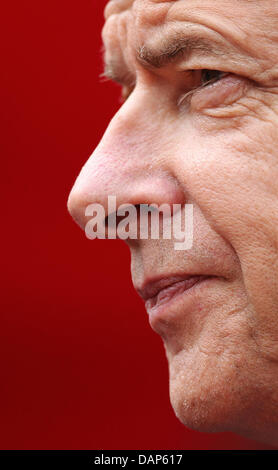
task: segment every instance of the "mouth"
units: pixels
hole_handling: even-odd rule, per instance
[[[167,306],[178,297],[182,295],[191,293],[194,287],[210,279],[215,279],[215,276],[203,275],[189,275],[185,277],[178,276],[174,277],[161,279],[157,281],[151,281],[145,284],[141,289],[137,289],[139,294],[145,302],[145,307],[148,314],[151,315]]]

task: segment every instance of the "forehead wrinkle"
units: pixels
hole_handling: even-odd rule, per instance
[[[137,47],[136,54],[136,58],[142,65],[157,68],[162,67],[176,60],[180,57],[187,59],[194,51],[203,55],[212,55],[216,57],[227,56],[235,56],[235,53],[217,38],[210,35],[205,31],[196,29],[195,25],[188,24],[184,24],[183,27],[167,30],[166,27],[160,27],[157,33],[151,35],[151,39],[142,44]]]
[[[107,19],[113,14],[118,14],[130,8],[133,4],[135,0],[110,0],[107,4],[104,10],[104,15],[105,19]]]
[[[132,13],[129,8],[117,14],[110,15],[105,24],[102,32],[103,42],[103,53],[104,71],[103,76],[120,84],[121,85],[130,87],[134,85],[135,79],[135,75],[131,66],[132,46],[132,40],[130,28],[130,24],[132,21]]]
[[[222,0],[182,0],[171,2],[165,2],[153,0],[135,0],[136,26],[140,29],[141,41],[137,42],[136,52],[138,62],[145,67],[161,67],[184,53],[186,60],[191,52],[196,52],[192,58],[193,62],[197,55],[201,58],[201,54],[209,56],[211,60],[219,61],[221,54],[230,64],[238,66],[241,71],[245,63],[252,64],[252,73],[260,74],[266,60],[267,52],[259,56],[260,50],[254,42],[255,31],[252,38],[250,34],[248,14],[250,12],[253,23],[258,16],[252,5],[256,3],[251,0],[225,0],[226,9],[222,7]],[[205,37],[211,44],[208,49],[207,45],[193,44],[191,48],[174,46],[169,54],[158,50],[161,44],[165,44],[164,49],[169,47],[166,43],[167,25],[171,27],[183,23],[184,36]],[[241,8],[235,8],[235,1]],[[160,33],[156,34],[159,27]]]

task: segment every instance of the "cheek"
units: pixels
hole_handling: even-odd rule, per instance
[[[266,337],[270,338],[278,330],[275,313],[278,309],[278,292],[277,277],[278,255],[278,192],[277,184],[278,178],[278,159],[277,150],[278,138],[274,139],[272,128],[258,125],[250,127],[249,132],[224,132],[197,138],[196,131],[191,133],[191,145],[187,147],[186,152],[180,153],[177,160],[182,161],[182,169],[179,173],[181,182],[193,199],[214,231],[230,244],[238,257],[243,276],[244,285],[258,321],[259,332],[266,331],[264,323],[269,326]],[[272,317],[274,324],[270,321]]]
[[[175,159],[173,164],[177,178],[181,185],[217,231],[232,244],[239,248],[246,239],[255,246],[261,241],[265,243],[268,239],[271,246],[276,247],[278,228],[278,139],[277,126],[252,117],[233,128],[233,121],[231,120],[229,129],[225,129],[226,121],[224,119],[224,128],[221,128],[222,119],[218,120],[218,128],[209,133],[204,124],[208,120],[216,122],[218,119],[199,117],[186,124],[184,140],[179,142]],[[179,128],[177,133],[182,134]]]

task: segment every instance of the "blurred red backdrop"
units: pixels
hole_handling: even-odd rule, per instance
[[[176,419],[169,402],[167,365],[161,340],[151,330],[142,304],[132,288],[129,269],[129,252],[122,241],[89,241],[71,219],[66,210],[67,196],[78,172],[97,144],[109,121],[119,106],[119,91],[116,85],[101,82],[99,78],[102,68],[100,31],[103,23],[104,0],[50,0],[46,2],[10,0],[1,6],[0,48],[1,52],[1,184],[2,188],[1,319],[1,387],[0,391],[1,421],[0,448],[6,449],[263,449],[267,447],[231,434],[203,434],[188,430]]]

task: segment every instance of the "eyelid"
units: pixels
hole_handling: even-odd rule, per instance
[[[219,73],[219,76],[217,77],[215,77],[201,84],[204,86],[208,86],[213,83],[220,81],[223,78],[229,74],[228,72],[224,72],[217,70],[204,69],[200,72],[202,73],[204,71],[210,71]]]
[[[185,100],[186,100],[198,91],[204,88],[208,87],[208,88],[215,83],[221,82],[221,80],[225,77],[231,73],[227,72],[218,71],[222,74],[220,79],[214,78],[209,81],[202,84],[194,88],[183,95],[179,98],[178,103],[177,102],[178,107],[182,105]],[[192,70],[192,72],[198,71],[202,72],[204,70],[208,70],[206,69],[201,69],[197,70]]]

